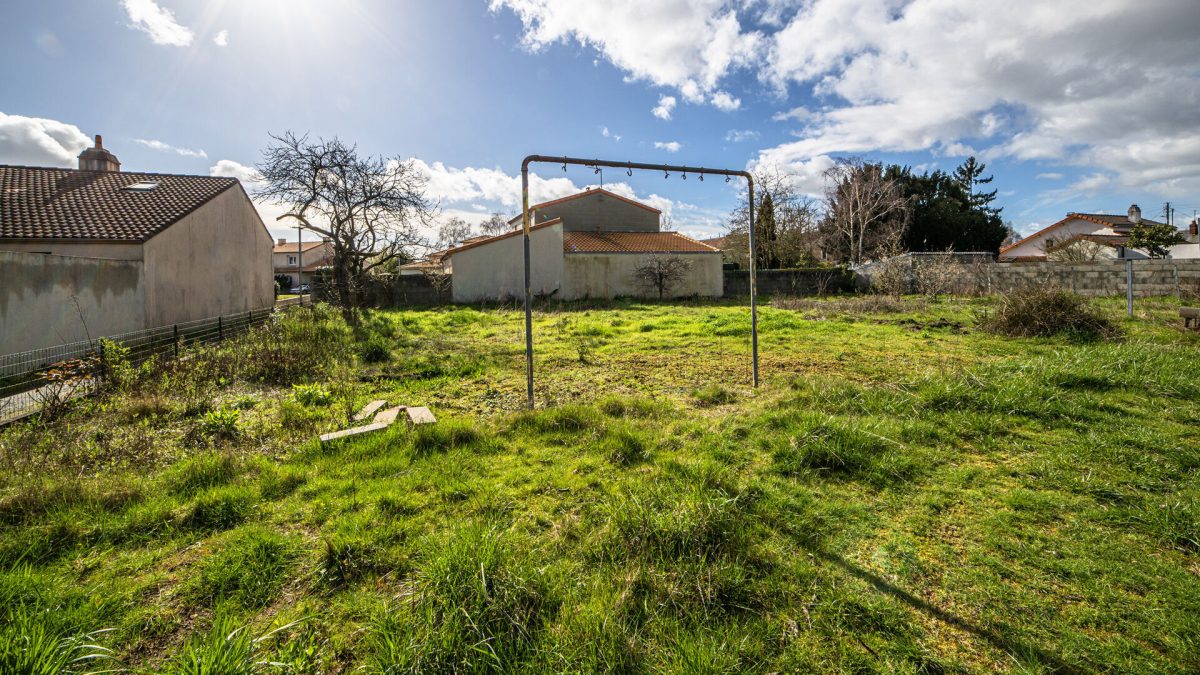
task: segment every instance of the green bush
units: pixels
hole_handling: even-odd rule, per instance
[[[333,396],[329,389],[322,385],[314,383],[315,384],[299,384],[293,385],[293,397],[295,401],[303,405],[310,406],[323,406],[330,405],[333,401]]]
[[[208,412],[203,415],[201,422],[201,429],[208,435],[223,438],[236,438],[240,431],[239,425],[240,413],[236,408],[220,408]]]
[[[980,327],[989,332],[1012,337],[1048,337],[1058,335],[1065,335],[1079,339],[1089,340],[1120,337],[1120,329],[1110,321],[1093,309],[1087,300],[1073,293],[1057,289],[1042,287],[1025,287],[1001,296],[999,304],[995,311],[982,316],[979,321]]]

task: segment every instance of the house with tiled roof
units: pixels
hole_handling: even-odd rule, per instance
[[[1099,258],[1116,259],[1143,259],[1149,257],[1146,252],[1127,246],[1130,231],[1140,223],[1160,225],[1157,221],[1143,218],[1139,207],[1135,204],[1130,206],[1126,214],[1068,213],[1066,217],[1000,250],[998,259],[1002,262],[1023,262],[1048,260],[1046,253],[1081,242],[1094,246]],[[1172,248],[1169,257],[1178,258],[1200,258],[1200,249],[1198,245],[1194,223],[1190,231],[1179,232],[1184,243]]]
[[[283,238],[279,238],[273,248],[272,260],[275,277],[285,279],[288,288],[311,284],[317,270],[331,265],[334,257],[333,244],[326,238],[319,241],[290,242]]]
[[[626,296],[657,296],[657,291],[640,285],[634,272],[656,256],[678,256],[691,262],[686,277],[669,290],[674,297],[719,296],[723,293],[722,259],[719,249],[676,232],[661,231],[661,210],[602,189],[592,189],[566,197],[531,206],[530,251],[531,286],[535,295],[564,300]],[[452,275],[451,291],[454,302],[473,302],[524,297],[523,234],[521,228],[499,235],[471,240],[444,253],[443,265]],[[519,228],[520,216],[509,222]]]
[[[77,169],[0,165],[0,259],[4,283],[0,293],[0,353],[4,353],[235,313],[273,304],[272,238],[239,181],[235,178],[122,171],[120,161],[95,137],[95,146],[80,152]],[[120,268],[119,282],[106,273]]]

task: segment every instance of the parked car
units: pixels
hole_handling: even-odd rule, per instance
[[[294,287],[289,290],[289,293],[294,294],[310,294],[310,287],[308,284],[304,284],[298,287]]]

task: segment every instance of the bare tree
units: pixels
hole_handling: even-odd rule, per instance
[[[823,223],[825,250],[853,265],[872,259],[877,251],[894,246],[894,242],[902,237],[907,223],[907,202],[899,182],[885,175],[882,164],[871,164],[858,159],[839,159],[834,166],[826,170],[825,218]]]
[[[483,235],[493,236],[511,231],[516,228],[509,224],[508,219],[504,216],[498,213],[493,213],[489,218],[480,223],[479,230]]]
[[[1096,261],[1101,258],[1103,253],[1107,249],[1104,245],[1082,238],[1071,238],[1061,242],[1050,238],[1043,246],[1047,260],[1051,261],[1069,263],[1083,263]]]
[[[256,193],[256,199],[284,204],[290,210],[279,218],[294,218],[306,229],[328,238],[333,246],[332,272],[335,294],[348,322],[357,326],[360,290],[365,277],[372,270],[406,254],[409,249],[424,244],[417,225],[427,224],[437,208],[424,197],[426,178],[408,161],[358,155],[356,146],[346,144],[337,138],[310,142],[307,135],[299,136],[288,130],[281,135],[271,134],[272,142],[263,153],[263,159],[257,168],[264,184]]]
[[[441,225],[438,230],[438,238],[436,246],[439,250],[447,249],[460,244],[465,240],[472,236],[472,229],[470,225],[462,219],[457,217],[453,217]]]
[[[435,267],[428,267],[421,270],[423,275],[433,288],[440,299],[451,289],[452,283],[452,275],[446,272],[440,264]]]
[[[664,298],[671,289],[685,279],[692,268],[692,262],[679,256],[672,256],[652,255],[634,270],[634,277],[638,284],[645,288],[657,290],[659,299]]]
[[[819,245],[817,206],[815,200],[800,190],[796,176],[777,166],[760,166],[754,170],[756,202],[755,209],[755,245],[758,268],[807,266],[817,261],[816,250]],[[726,238],[726,250],[731,260],[743,265],[749,263],[749,217],[746,194],[743,189],[737,208],[731,213]]]

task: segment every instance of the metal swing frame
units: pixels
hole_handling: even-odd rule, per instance
[[[565,170],[567,164],[597,169],[606,168],[625,169],[630,176],[633,170],[646,170],[681,173],[685,178],[689,172],[700,176],[701,182],[704,175],[713,175],[745,178],[748,188],[750,292],[752,364],[752,382],[754,387],[758,388],[759,378],[756,292],[756,271],[754,225],[754,177],[747,171],[648,163],[576,158],[564,156],[529,155],[521,163],[525,302],[525,319],[527,399],[529,410],[535,407],[532,323],[532,294],[530,244],[531,220],[529,198],[529,165],[535,163],[561,164]]]

